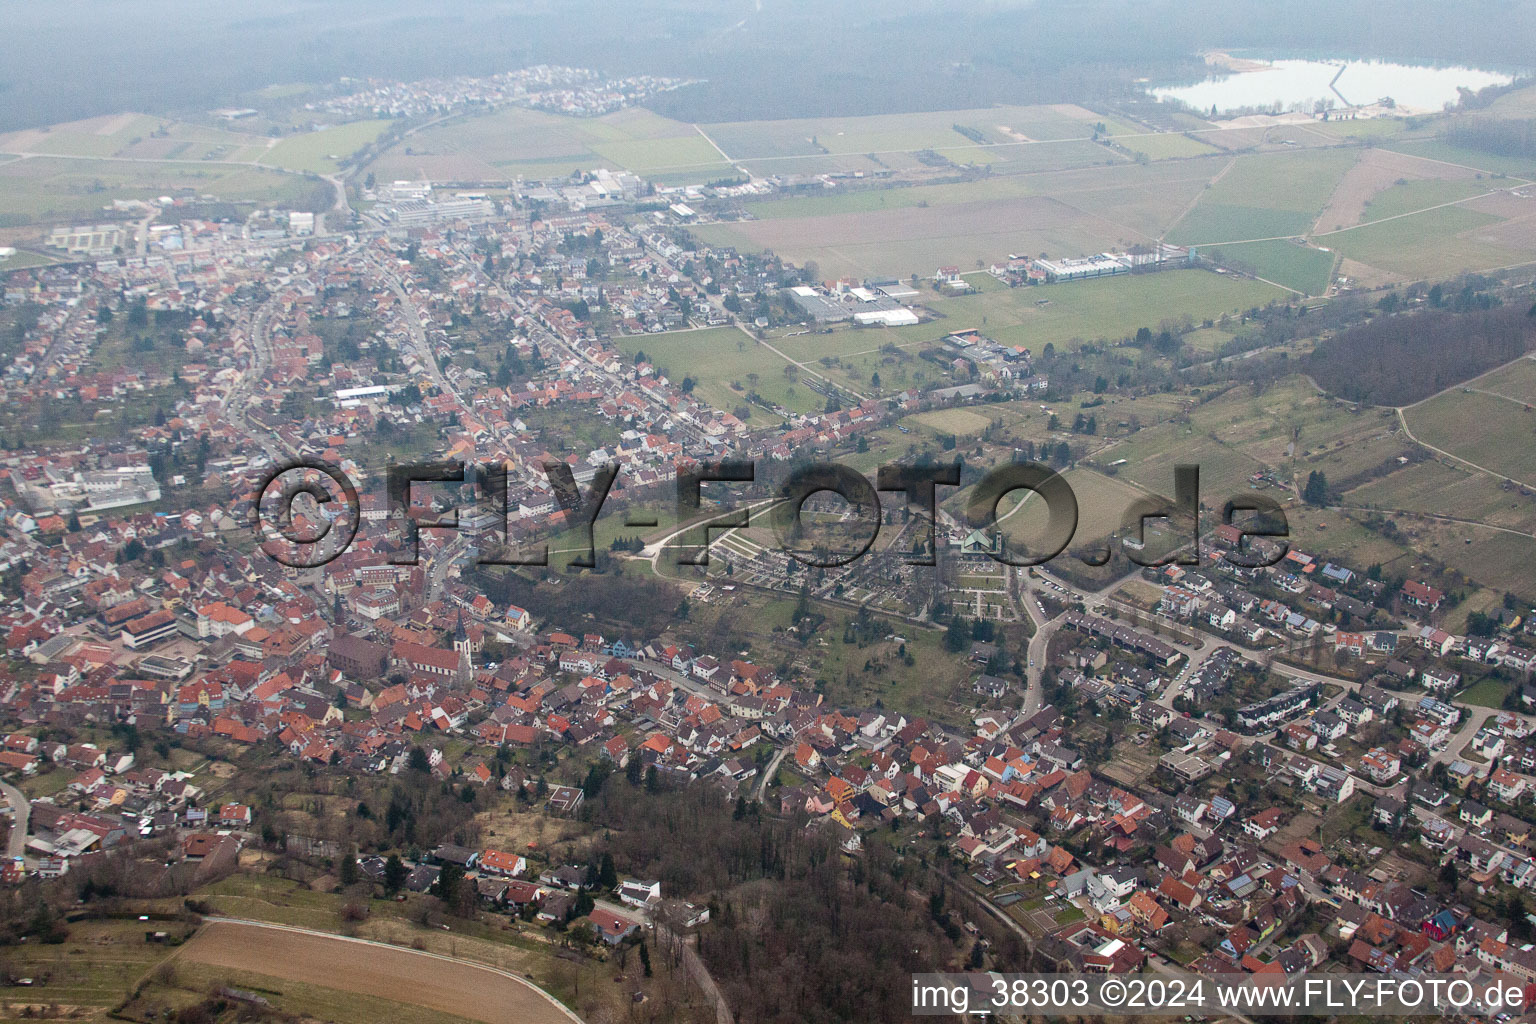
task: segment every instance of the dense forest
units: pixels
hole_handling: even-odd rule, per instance
[[[1418,312],[1382,316],[1323,340],[1304,362],[1304,369],[1322,389],[1352,401],[1387,407],[1411,404],[1520,356],[1531,348],[1536,334],[1536,308],[1521,304],[1485,309],[1479,297],[1487,298],[1469,285],[1448,301],[1439,297],[1438,288],[1432,291],[1431,308]],[[1448,302],[1447,308],[1433,308],[1437,302]]]
[[[1200,50],[1254,48],[1266,55],[1356,57],[1524,70],[1530,60],[1528,41],[1536,35],[1536,7],[1499,0],[1468,0],[1450,12],[1436,0],[1402,0],[1387,17],[1367,0],[1304,0],[1288,5],[1236,5],[1207,0],[1111,0],[1082,4],[1045,4],[1008,0],[965,8],[930,1],[898,6],[849,0],[827,19],[826,5],[799,0],[765,7],[691,0],[568,0],[562,3],[453,0],[423,10],[402,0],[267,0],[230,5],[151,0],[129,5],[60,0],[46,4],[7,4],[7,31],[0,39],[0,130],[125,110],[193,112],[244,100],[271,102],[254,92],[277,82],[329,83],[341,76],[411,79],[461,74],[482,75],[545,62],[592,67],[613,75],[644,73],[694,77],[707,83],[654,97],[650,106],[669,116],[696,122],[970,108],[1002,103],[1090,102],[1140,92],[1146,81],[1196,80],[1207,74]],[[154,53],[154,60],[130,60],[134,53]]]
[[[1504,156],[1536,159],[1536,119],[1507,119],[1477,116],[1452,118],[1446,129],[1446,140],[1456,145]]]

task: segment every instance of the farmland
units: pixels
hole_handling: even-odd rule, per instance
[[[1536,431],[1536,414],[1520,404],[1496,395],[1473,390],[1448,392],[1407,410],[1404,415],[1415,436],[1425,443],[1449,452],[1472,463],[1528,483],[1536,483],[1536,448],[1531,443]]]
[[[1211,185],[1194,209],[1170,232],[1169,239],[1179,244],[1201,244],[1303,234],[1309,229],[1342,178],[1359,157],[1349,149],[1239,155],[1231,168]]]
[[[1470,270],[1512,265],[1529,258],[1517,250],[1483,241],[1476,230],[1499,223],[1497,217],[1458,206],[1444,206],[1321,236],[1323,243],[1352,259],[1414,279],[1435,276],[1449,277]]]
[[[1261,278],[1308,295],[1324,295],[1331,283],[1335,254],[1287,240],[1277,240],[1242,242],[1206,247],[1205,252],[1223,263],[1252,273]]]
[[[546,998],[525,983],[499,971],[440,958],[429,964],[427,954],[387,946],[269,928],[253,933],[252,926],[215,921],[204,927],[181,951],[180,958],[228,971],[246,972],[317,989],[353,993],[385,1004],[402,1003],[470,1020],[493,1022],[512,1018],[545,1024],[563,1024],[570,1019]]]
[[[439,180],[508,180],[518,177],[553,179],[598,167],[630,170],[661,182],[711,180],[732,175],[732,169],[716,149],[691,126],[666,119],[640,108],[631,108],[597,118],[575,118],[510,107],[490,114],[458,117],[425,129],[381,155],[369,165],[379,178],[427,176]]]
[[[958,204],[940,208],[907,207],[813,217],[795,217],[701,228],[697,232],[705,241],[732,244],[745,249],[768,249],[797,263],[814,262],[828,276],[930,275],[935,267],[947,264],[969,266],[994,260],[1010,251],[1079,253],[1097,251],[1117,244],[1126,234],[1113,223],[1050,198],[1029,196],[991,201]]]
[[[319,183],[291,174],[251,166],[200,162],[133,162],[114,160],[83,160],[37,157],[0,164],[0,216],[8,215],[15,223],[94,218],[113,199],[153,200],[162,195],[181,196],[211,194],[230,201],[249,200],[264,204],[313,205]],[[329,205],[329,188],[324,190],[324,205]]]
[[[322,130],[295,135],[281,141],[262,156],[262,163],[293,170],[317,173],[333,173],[349,162],[352,154],[377,140],[391,122],[384,120],[367,120],[347,123]]]
[[[141,114],[127,113],[14,132],[0,136],[0,152],[106,159],[163,160],[252,160],[267,147],[268,140],[261,136],[209,127]]]
[[[1075,348],[1074,342],[1102,338],[1115,340],[1133,335],[1139,326],[1155,327],[1164,321],[1180,322],[1186,317],[1195,324],[1286,298],[1284,291],[1267,284],[1199,270],[1174,270],[1008,290],[1000,285],[979,294],[933,300],[933,308],[947,316],[946,330],[977,326],[997,340],[1038,350],[1048,343]]]

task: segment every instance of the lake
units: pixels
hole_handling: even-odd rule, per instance
[[[1215,72],[1210,78],[1192,85],[1155,87],[1148,91],[1157,98],[1178,100],[1197,110],[1225,112],[1245,108],[1266,108],[1278,104],[1280,109],[1311,112],[1319,101],[1331,100],[1333,108],[1370,105],[1389,96],[1404,113],[1439,111],[1459,98],[1458,87],[1475,90],[1512,81],[1513,75],[1462,67],[1415,66],[1379,61],[1282,59],[1270,61],[1232,61],[1240,70]]]

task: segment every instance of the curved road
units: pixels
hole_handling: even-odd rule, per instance
[[[8,842],[7,857],[13,860],[24,856],[30,817],[30,804],[20,790],[6,782],[0,781],[0,792],[13,810],[14,814]]]

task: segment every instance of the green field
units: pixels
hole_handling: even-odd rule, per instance
[[[1407,422],[1418,439],[1495,472],[1530,483],[1536,480],[1536,414],[1525,410],[1520,404],[1479,392],[1454,391],[1440,395],[1405,412]]]
[[[1466,199],[1486,193],[1494,186],[1492,182],[1469,180],[1422,179],[1396,184],[1378,193],[1367,202],[1363,218],[1367,223],[1424,210],[1430,207]]]
[[[487,114],[460,116],[422,130],[380,155],[369,167],[382,179],[424,175],[440,180],[559,179],[574,171],[601,167],[630,170],[661,182],[703,182],[733,175],[733,169],[693,126],[667,119],[642,108],[629,108],[597,118],[567,117],[519,108],[507,108]]]
[[[977,147],[977,140],[954,129],[957,125],[981,136],[983,146],[995,146],[1003,153],[1026,148],[1032,143],[1088,138],[1100,117],[1082,108],[1068,106],[1010,107],[849,117],[720,123],[705,126],[705,131],[735,160],[748,161],[792,156],[890,154],[930,149],[943,152]]]
[[[1484,679],[1458,693],[1454,699],[1458,702],[1488,708],[1501,708],[1509,690],[1509,684],[1491,679]]]
[[[377,140],[392,122],[388,120],[364,120],[288,137],[266,152],[259,162],[287,169],[317,173],[334,173],[347,164],[354,153]]]
[[[1141,134],[1125,138],[1113,138],[1118,143],[1145,155],[1151,160],[1181,159],[1211,155],[1219,150],[1208,143],[1180,133],[1168,132],[1148,134],[1142,129],[1137,129]]]
[[[1514,489],[1506,489],[1500,481],[1486,474],[1444,461],[1434,460],[1414,464],[1350,490],[1344,496],[1346,502],[1389,511],[1400,511],[1461,518],[1504,528],[1536,533],[1536,502]]]
[[[1505,174],[1536,181],[1536,159],[1520,157],[1509,157],[1452,145],[1440,139],[1421,139],[1423,140],[1391,141],[1387,146],[1395,151],[1477,169],[1489,174]]]
[[[821,411],[826,399],[783,372],[790,364],[735,326],[630,336],[613,339],[619,349],[631,356],[640,351],[676,384],[691,376],[695,381],[694,394],[702,401],[718,409],[730,411],[747,404],[746,392],[754,390],[769,402],[803,414]],[[753,407],[754,426],[762,425],[755,420],[773,415],[766,410]]]
[[[1449,277],[1463,272],[1513,265],[1528,260],[1530,256],[1519,251],[1479,240],[1470,234],[1476,229],[1499,223],[1498,217],[1459,206],[1450,206],[1317,236],[1321,243],[1363,263],[1412,278]]]
[[[209,194],[230,201],[250,200],[265,205],[300,205],[309,209],[323,192],[325,205],[329,205],[330,187],[298,175],[256,167],[193,162],[135,162],[104,160],[75,160],[40,157],[0,164],[0,214],[38,223],[62,220],[110,219],[100,212],[114,199],[153,200],[163,195],[182,197]]]
[[[79,157],[160,160],[231,160],[236,151],[264,146],[266,140],[262,136],[134,113],[123,113],[0,135],[0,152],[8,152]]]
[[[1047,343],[1072,347],[1075,341],[1128,338],[1141,326],[1156,328],[1165,321],[1180,323],[1186,316],[1195,324],[1286,298],[1286,293],[1265,283],[1194,269],[1111,277],[1052,285],[996,290],[934,301],[933,307],[947,315],[946,330],[975,326],[1001,342],[1029,347],[1037,351]]]
[[[729,245],[745,250],[768,249],[798,264],[816,263],[820,277],[931,276],[940,265],[983,266],[1013,251],[1073,254],[1103,251],[1122,242],[1146,241],[1100,217],[1049,198],[1028,196],[935,207],[910,207],[831,216],[795,217],[742,223],[703,225],[694,231],[706,243]]]
[[[1230,170],[1210,186],[1194,209],[1171,230],[1169,240],[1179,244],[1200,244],[1305,234],[1328,201],[1340,179],[1358,160],[1356,151],[1344,149],[1252,154],[1240,156]]]
[[[1331,283],[1335,255],[1286,240],[1272,240],[1211,246],[1202,249],[1202,253],[1218,260],[1232,260],[1232,265],[1270,281],[1309,295],[1323,295]]]
[[[1072,548],[1108,537],[1123,526],[1127,515],[1138,500],[1146,496],[1146,491],[1125,480],[1112,478],[1088,469],[1068,470],[1063,476],[1070,485],[1077,501],[1078,519],[1070,544]],[[999,504],[998,514],[1003,532],[1013,546],[1037,546],[1046,539],[1048,518],[1044,501],[1021,491],[1018,495],[1005,497]],[[1163,493],[1172,494],[1172,477],[1162,485]]]

